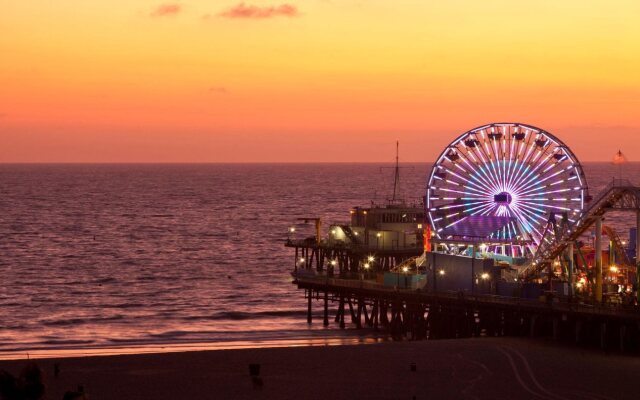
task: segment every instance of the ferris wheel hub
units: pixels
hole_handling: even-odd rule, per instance
[[[502,192],[500,193],[495,195],[494,197],[494,201],[499,204],[502,205],[510,205],[513,199],[512,196],[509,192]]]

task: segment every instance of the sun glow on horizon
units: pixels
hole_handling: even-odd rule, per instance
[[[401,141],[403,161],[433,161],[440,149],[460,133],[488,122],[513,121],[531,124],[553,132],[574,149],[581,161],[608,160],[621,147],[631,160],[639,160],[637,106],[640,101],[639,2],[628,0],[582,2],[575,0],[556,2],[495,0],[486,2],[454,0],[448,2],[277,0],[207,2],[202,0],[166,1],[133,0],[129,2],[62,0],[55,2],[6,2],[0,17],[0,50],[4,56],[0,66],[0,162],[96,162],[387,161],[396,138]]]

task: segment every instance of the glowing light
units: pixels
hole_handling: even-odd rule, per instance
[[[402,271],[406,273],[407,272],[409,271],[409,268],[405,266],[405,267],[402,268]]]
[[[485,280],[489,279],[490,275],[487,273],[483,273],[482,275],[481,273],[481,277],[484,281]]]
[[[305,258],[300,258],[299,262],[301,263],[305,263],[306,262]]]
[[[296,229],[295,228],[295,227],[290,227],[289,230],[289,232],[293,233],[293,231],[294,233]]]
[[[363,265],[364,269],[368,269],[370,268],[370,264],[368,263],[366,263]]]
[[[443,270],[439,270],[439,275],[443,276],[444,274],[445,276],[445,271]]]
[[[371,262],[369,263],[374,262],[375,258],[374,256],[368,256],[368,261]]]
[[[428,214],[435,231],[440,235],[461,222],[469,216],[494,216],[512,218],[514,222],[507,224],[491,236],[498,239],[511,239],[524,236],[535,242],[531,250],[535,252],[536,243],[540,242],[550,212],[565,211],[582,212],[584,184],[580,178],[582,171],[567,147],[553,136],[543,131],[514,124],[492,124],[465,133],[448,146],[436,163],[428,183],[427,204]],[[579,192],[580,195],[569,196],[571,192]],[[456,154],[455,159],[445,155]],[[438,193],[437,197],[429,197],[433,193]],[[536,136],[526,140],[529,134]]]
[[[617,273],[619,272],[619,268],[615,265],[611,265],[609,268],[609,271],[613,273]]]
[[[337,261],[336,260],[332,260],[331,259],[330,264],[333,266],[337,265]]]
[[[380,238],[382,235],[379,231],[376,235],[376,237]]]

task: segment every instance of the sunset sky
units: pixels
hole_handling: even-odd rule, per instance
[[[433,161],[442,148],[460,133],[487,122],[514,121],[540,126],[564,140],[582,161],[610,160],[620,147],[630,160],[640,160],[640,0],[500,0],[395,1],[369,0],[267,0],[233,1],[189,0],[174,2],[139,0],[1,0],[0,19],[0,162],[209,162],[392,161],[396,138],[401,142],[401,158],[406,161]]]

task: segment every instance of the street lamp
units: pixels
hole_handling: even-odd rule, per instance
[[[382,247],[384,247],[384,238],[382,234],[383,233],[378,232],[377,234],[376,232],[376,240],[377,248],[380,248],[380,240],[382,237]]]
[[[404,288],[407,289],[409,288],[408,281],[408,276],[407,276],[409,271],[409,267],[408,266],[404,266],[402,269],[402,270],[404,274]]]

